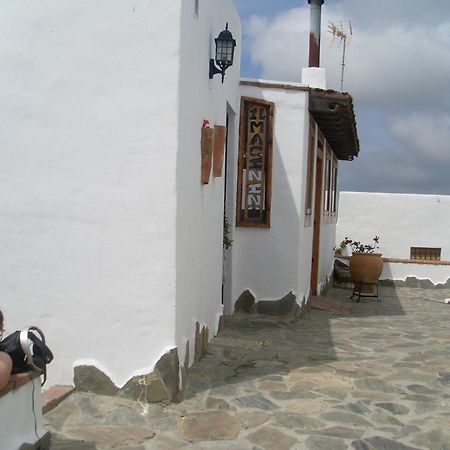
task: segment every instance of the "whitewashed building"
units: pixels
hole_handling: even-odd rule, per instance
[[[0,303],[9,332],[29,324],[41,326],[56,357],[49,370],[49,384],[72,384],[74,369],[78,386],[88,389],[100,379],[103,392],[137,396],[143,384],[151,387],[148,400],[179,399],[178,387],[183,388],[185,370],[201,354],[207,342],[218,329],[222,315],[232,313],[235,300],[247,289],[259,300],[277,300],[292,291],[299,306],[324,287],[332,271],[336,215],[338,161],[357,157],[359,148],[351,95],[325,90],[324,71],[314,65],[304,71],[304,83],[283,83],[239,79],[240,22],[232,0],[113,0],[48,2],[5,2],[0,19],[1,104],[0,157],[0,274],[3,291]],[[214,39],[227,26],[236,41],[234,63],[226,72],[223,84],[219,76],[209,79],[208,67],[215,50]],[[223,250],[223,212],[231,225],[232,248]],[[312,17],[316,18],[323,0],[312,0]],[[220,133],[226,125],[228,134],[222,147]],[[201,153],[203,143],[213,154]],[[211,133],[202,126],[207,119]]]
[[[384,256],[384,265],[381,280],[391,280],[400,285],[429,287],[450,285],[450,243],[447,236],[450,219],[450,196],[442,195],[407,194],[352,192],[341,192],[339,202],[339,216],[337,226],[337,246],[346,237],[366,243],[371,243],[374,236],[380,236],[379,250]]]

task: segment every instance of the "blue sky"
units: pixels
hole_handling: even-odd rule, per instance
[[[450,1],[436,0],[429,4],[420,0],[326,0],[322,12],[322,44],[321,65],[326,68],[328,88],[339,89],[342,50],[327,32],[329,21],[346,24],[351,20],[353,31],[352,40],[347,50],[344,90],[350,92],[354,98],[361,149],[360,157],[353,162],[341,164],[341,190],[442,194],[450,194],[450,38]],[[300,81],[301,68],[307,64],[309,21],[309,6],[306,0],[234,0],[241,17],[243,42],[241,68],[241,76],[290,81]]]

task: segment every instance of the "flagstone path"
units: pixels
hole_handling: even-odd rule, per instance
[[[450,306],[443,303],[444,298],[450,297],[450,290],[435,290],[381,287],[380,292],[381,303],[372,298],[364,298],[358,304],[349,299],[350,291],[335,288],[327,295],[345,304],[352,304],[352,314],[340,316],[332,312],[314,310],[295,323],[242,319],[234,322],[234,327],[226,329],[210,343],[207,355],[191,369],[186,398],[181,404],[142,404],[125,399],[82,393],[73,394],[45,416],[46,426],[52,433],[52,450],[90,449],[145,450],[193,449],[200,450],[334,450],[347,449],[366,450],[377,449],[396,450],[419,449],[450,450]]]

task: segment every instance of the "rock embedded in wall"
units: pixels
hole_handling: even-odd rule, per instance
[[[450,289],[450,278],[448,278],[446,282],[447,283],[441,283],[436,285],[436,289]]]
[[[291,291],[279,300],[264,300],[255,302],[255,298],[249,290],[244,290],[236,302],[234,309],[235,313],[246,313],[250,314],[255,313],[260,315],[273,316],[289,316],[297,318],[302,314],[302,307],[297,303],[295,294]]]
[[[239,312],[243,312],[248,313],[254,312],[255,306],[255,298],[252,293],[248,290],[244,290],[241,294],[235,303],[234,308],[235,313]]]
[[[155,366],[154,373],[157,373],[159,375],[165,386],[169,395],[169,400],[174,401],[179,400],[179,396],[180,392],[179,387],[179,362],[178,353],[176,347],[169,352],[162,356]]]
[[[111,381],[109,377],[96,367],[91,365],[83,365],[74,367],[74,385],[77,390],[85,392],[91,392],[103,395],[116,395],[120,389]]]
[[[208,327],[204,326],[202,329],[202,339],[203,337],[202,344],[202,355],[205,355],[207,350],[209,339],[209,331]]]
[[[148,403],[164,401],[170,401],[170,396],[163,381],[160,378],[159,374],[153,373],[144,375],[133,377],[120,389],[120,395],[129,398],[136,400],[137,399],[148,402]]]
[[[291,314],[296,315],[298,314],[300,308],[296,302],[296,297],[292,291],[280,299],[273,301],[260,301],[256,303],[256,313],[261,314],[272,316],[279,316]]]
[[[195,340],[195,344],[194,357],[195,362],[199,361],[206,352],[209,340],[209,330],[207,326],[203,326],[200,331],[200,326],[199,322],[196,322]]]
[[[121,388],[118,388],[106,374],[94,366],[77,366],[74,370],[74,382],[76,390],[87,392],[92,392],[97,394],[113,396],[118,395],[136,400],[138,399],[149,402],[172,401],[180,401],[183,396],[183,391],[184,387],[180,388],[179,368],[180,368],[177,349],[175,348],[162,356],[156,364],[153,372],[133,377]]]

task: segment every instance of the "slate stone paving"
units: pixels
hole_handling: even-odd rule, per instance
[[[177,449],[216,450],[287,450],[312,449],[397,450],[419,449],[450,450],[450,306],[443,303],[443,299],[450,297],[450,290],[382,286],[380,290],[381,303],[372,298],[364,298],[357,304],[349,298],[351,290],[333,289],[326,295],[352,308],[350,315],[339,315],[333,312],[314,310],[294,323],[281,320],[259,320],[243,314],[210,343],[206,356],[190,370],[186,399],[180,404],[142,404],[127,399],[75,392],[45,416],[47,429],[52,433],[52,449],[77,449],[156,450]]]

